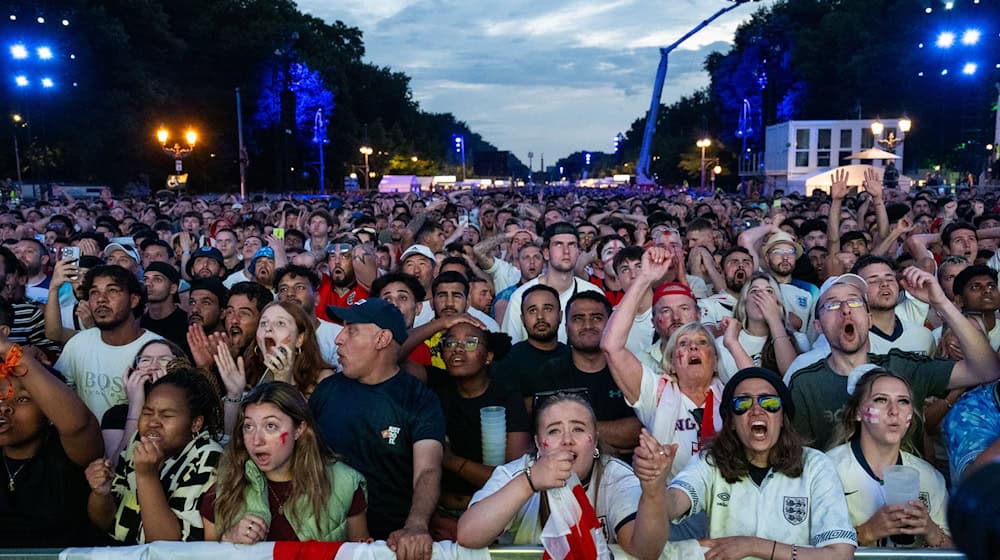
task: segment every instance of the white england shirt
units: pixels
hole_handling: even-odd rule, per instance
[[[615,458],[602,459],[604,464],[596,490],[596,505],[594,484],[585,484],[587,495],[601,524],[606,541],[610,544],[617,543],[616,532],[626,523],[635,519],[641,492],[639,481],[629,466]],[[541,493],[535,492],[507,525],[504,533],[500,538],[501,545],[541,545],[541,529],[539,511]],[[470,506],[496,493],[523,472],[530,458],[527,454],[516,460],[496,467],[486,484],[470,499]]]
[[[805,333],[810,325],[813,318],[813,297],[809,292],[791,284],[779,284],[783,303],[786,311],[794,314],[802,320],[802,325],[799,331]]]
[[[727,291],[701,299],[697,302],[701,312],[701,317],[700,321],[704,324],[718,324],[724,317],[734,317],[734,309],[738,299]]]
[[[727,349],[721,336],[715,339],[715,341],[719,357],[717,369],[719,376],[726,383],[739,369],[731,352]],[[769,336],[756,336],[742,329],[739,334],[739,340],[740,344],[753,361],[755,366],[761,366],[761,359],[762,351]],[[807,336],[799,332],[794,332],[795,341],[801,354],[810,351],[810,344]]]
[[[709,518],[709,537],[714,538],[732,536],[753,536],[782,543],[818,547],[841,543],[856,546],[856,532],[851,524],[843,489],[833,464],[822,452],[804,447],[804,472],[799,478],[790,478],[780,473],[769,472],[759,488],[748,476],[731,485],[723,478],[718,468],[708,464],[703,455],[693,458],[669,486],[685,493],[690,499],[692,507],[683,518],[705,510]]]
[[[856,527],[868,521],[886,503],[881,483],[869,469],[867,462],[863,465],[857,456],[859,451],[852,448],[849,442],[828,451],[827,455],[834,464],[845,491],[851,524]],[[944,478],[934,467],[925,461],[909,453],[901,452],[903,465],[916,468],[920,472],[919,498],[928,508],[931,520],[941,528],[945,533],[950,535],[946,519],[948,496]],[[876,544],[881,547],[893,547],[897,546],[888,539],[884,539]]]

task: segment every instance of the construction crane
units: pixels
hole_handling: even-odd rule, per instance
[[[718,18],[741,5],[752,1],[756,2],[760,0],[729,0],[733,4],[720,10],[694,28],[671,45],[660,49],[661,57],[654,85],[650,107],[647,117],[637,169],[636,181],[640,185],[655,185],[649,167],[651,157],[650,153],[652,140],[655,131],[664,81],[667,71],[669,54],[682,43]]]

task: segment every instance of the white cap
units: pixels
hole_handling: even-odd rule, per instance
[[[102,254],[105,258],[109,257],[111,253],[117,250],[123,251],[138,263],[141,262],[140,256],[134,247],[125,245],[118,243],[109,243],[105,248]]]
[[[405,262],[410,256],[417,255],[427,258],[432,262],[435,262],[434,253],[427,245],[415,244],[407,248],[402,254],[400,258],[400,263]]]

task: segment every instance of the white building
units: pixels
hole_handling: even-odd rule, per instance
[[[873,119],[856,120],[836,120],[790,121],[766,127],[765,139],[765,172],[774,189],[784,189],[786,193],[795,192],[804,193],[806,179],[812,176],[843,165],[869,164],[881,168],[886,162],[881,160],[849,160],[846,156],[874,147],[884,149],[901,157],[894,162],[897,169],[903,170],[903,142],[899,142],[893,150],[877,144],[871,129]],[[881,119],[884,126],[882,138],[888,138],[892,133],[898,138],[904,135],[897,126],[900,119]]]

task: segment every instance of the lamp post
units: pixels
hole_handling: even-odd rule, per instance
[[[898,120],[898,125],[901,135],[897,137],[894,131],[890,131],[888,138],[881,138],[884,131],[884,125],[878,117],[870,126],[872,132],[875,139],[876,144],[880,144],[893,151],[895,150],[896,145],[905,141],[905,134],[909,132],[912,126],[912,121],[905,116]]]
[[[700,187],[703,192],[706,185],[706,166],[705,153],[707,148],[711,146],[711,140],[708,138],[704,138],[697,140],[696,145],[701,151],[701,161],[700,165],[701,175]]]
[[[19,152],[17,129],[24,126],[23,117],[19,114],[13,114],[12,118],[14,129],[13,137],[15,156],[16,174],[19,189],[23,189],[22,174]]]
[[[169,131],[164,128],[161,128],[157,131],[156,136],[164,152],[175,160],[175,171],[179,174],[183,171],[182,160],[192,153],[198,138],[197,132],[192,129],[188,129],[185,133],[184,137],[188,147],[182,147],[179,142],[175,142],[172,147],[167,145],[170,135]]]
[[[721,174],[723,170],[721,166],[717,164],[712,168],[711,179],[711,185],[713,193],[715,192],[716,187],[715,187],[717,175]]]
[[[369,191],[370,186],[369,180],[370,182],[369,156],[373,153],[373,149],[368,146],[363,146],[358,150],[364,155],[365,165],[365,191]]]

